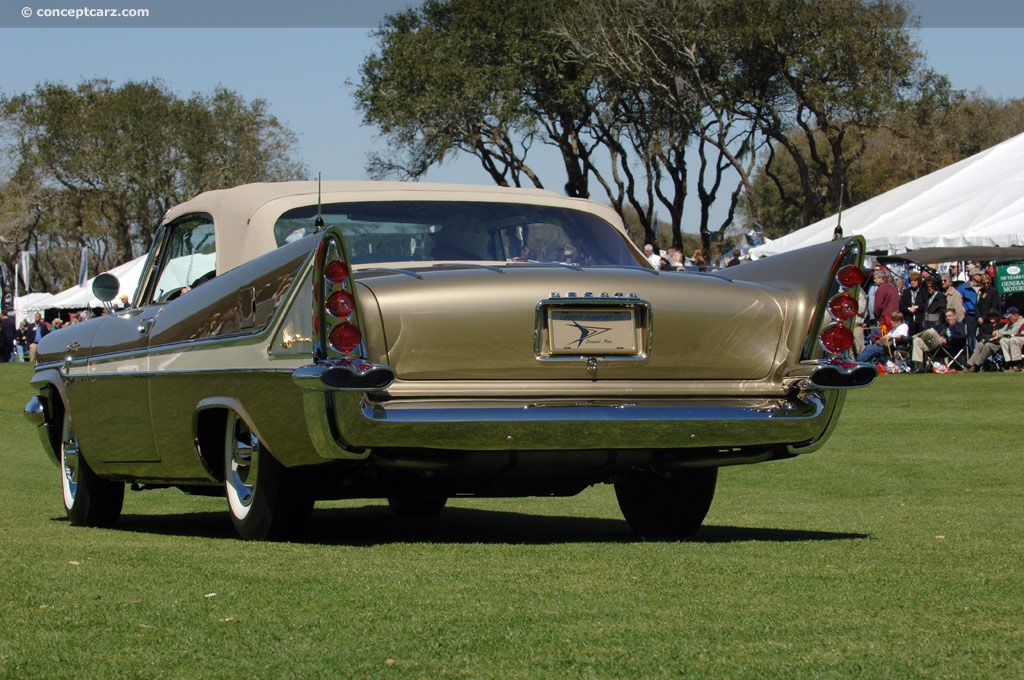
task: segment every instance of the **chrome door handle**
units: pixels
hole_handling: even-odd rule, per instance
[[[141,320],[138,327],[138,332],[140,336],[146,335],[149,331],[154,322],[154,318],[150,317]]]

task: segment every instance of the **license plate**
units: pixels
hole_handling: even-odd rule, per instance
[[[548,309],[549,350],[551,354],[622,355],[634,355],[638,353],[637,333],[633,309],[603,310],[590,310]]]

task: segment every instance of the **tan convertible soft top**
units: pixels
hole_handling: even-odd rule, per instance
[[[218,275],[277,248],[273,227],[278,217],[287,210],[316,203],[319,189],[322,204],[363,201],[458,201],[517,203],[565,207],[595,214],[625,233],[621,218],[610,207],[587,200],[564,197],[546,190],[499,187],[495,186],[400,182],[352,181],[294,181],[274,183],[253,183],[232,188],[205,192],[186,202],[172,208],[164,215],[163,224],[186,215],[204,213],[213,217],[217,242],[216,265]]]

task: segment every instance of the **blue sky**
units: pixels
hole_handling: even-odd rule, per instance
[[[0,27],[0,91],[8,95],[30,91],[40,82],[57,81],[73,84],[92,78],[107,78],[117,82],[160,78],[182,96],[223,85],[247,97],[267,99],[271,112],[299,135],[299,155],[313,173],[332,179],[364,179],[365,154],[384,145],[371,128],[361,127],[359,114],[354,110],[351,83],[358,79],[358,66],[375,45],[366,28],[341,27],[324,29],[230,28],[16,28]],[[926,28],[919,31],[920,42],[932,67],[949,76],[957,87],[1006,98],[1024,97],[1024,25],[1010,28]],[[473,159],[462,159],[431,171],[427,180],[478,183],[491,183]],[[547,175],[551,188],[557,191],[563,179],[555,163]]]

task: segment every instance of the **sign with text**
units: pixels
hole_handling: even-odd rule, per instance
[[[1024,292],[1024,262],[1013,262],[1015,263],[999,264],[996,268],[997,272],[996,281],[997,289],[1000,294],[1009,294],[1013,293]]]

